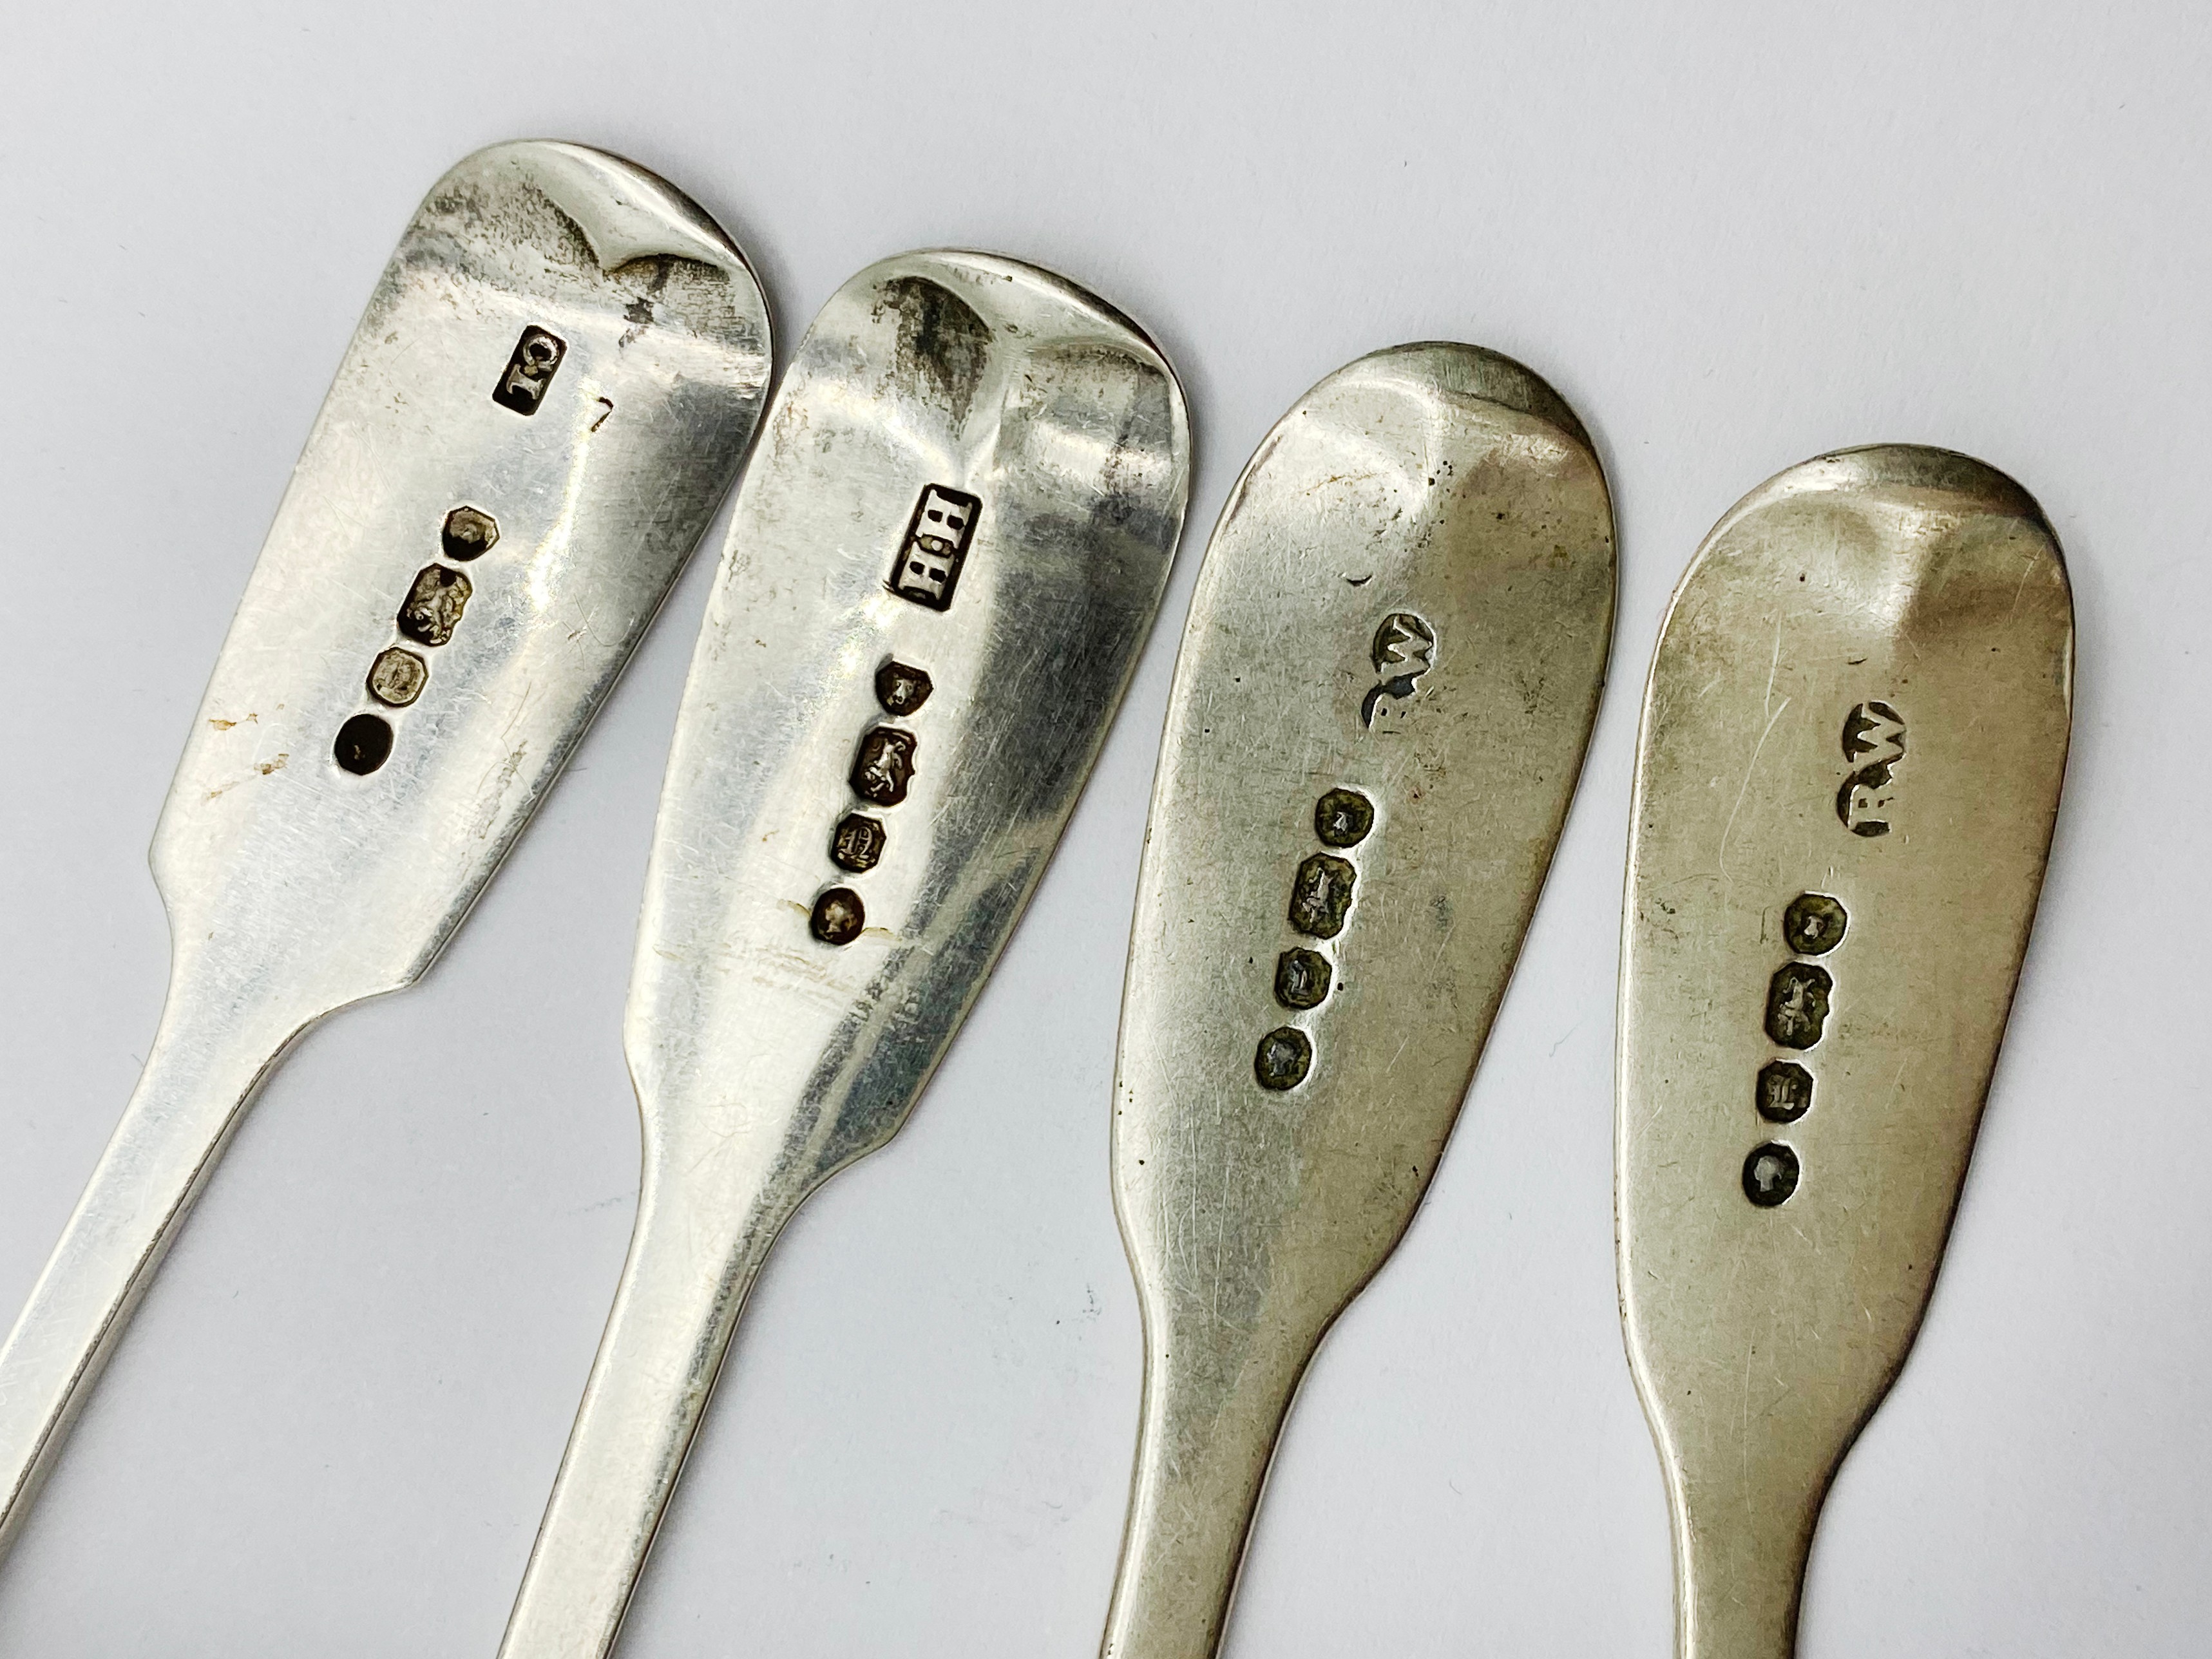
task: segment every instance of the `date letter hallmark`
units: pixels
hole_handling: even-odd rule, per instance
[[[536,414],[566,353],[565,341],[535,325],[525,329],[492,395],[494,403],[526,417]]]
[[[949,608],[970,544],[981,504],[979,497],[933,483],[925,487],[915,507],[895,562],[888,585],[893,593],[940,612]]]
[[[1839,820],[1855,835],[1871,838],[1888,834],[1891,825],[1881,815],[1895,799],[1894,772],[1905,758],[1905,727],[1901,716],[1888,702],[1869,700],[1853,708],[1844,720],[1841,750],[1853,769],[1838,793],[1836,808]]]
[[[1433,667],[1437,641],[1434,629],[1420,617],[1409,611],[1398,611],[1385,617],[1374,638],[1370,659],[1380,680],[1366,695],[1361,707],[1362,726],[1372,730],[1379,715],[1401,711],[1407,700],[1411,698],[1420,678]]]

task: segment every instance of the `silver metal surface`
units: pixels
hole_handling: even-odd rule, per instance
[[[1547,386],[1510,361],[1464,345],[1421,344],[1374,354],[1322,381],[1273,429],[1230,499],[1206,557],[1179,660],[1148,826],[1123,1009],[1112,1146],[1117,1209],[1139,1288],[1146,1342],[1146,1392],[1129,1517],[1103,1651],[1111,1659],[1202,1659],[1216,1651],[1266,1471],[1294,1389],[1324,1332],[1395,1248],[1437,1167],[1514,964],[1568,808],[1596,708],[1609,647],[1614,585],[1613,516],[1601,470],[1579,422]]]
[[[1665,1469],[1674,1528],[1681,1659],[1784,1659],[1793,1651],[1800,1591],[1818,1510],[1839,1461],[1899,1372],[1923,1316],[1954,1214],[2036,908],[2069,746],[2073,635],[2068,578],[2054,536],[2034,502],[2010,479],[1966,457],[1911,446],[1826,455],[1778,475],[1742,501],[1714,528],[1674,598],[1646,690],[1629,864],[1619,1032],[1618,1268],[1628,1353]]]
[[[1158,607],[1186,507],[1189,443],[1182,393],[1167,363],[1133,325],[1083,291],[1036,268],[978,253],[921,252],[882,262],[847,283],[815,320],[780,387],[734,509],[729,543],[697,647],[663,792],[628,1009],[625,1043],[644,1124],[644,1179],[628,1265],[501,1652],[509,1659],[603,1655],[611,1648],[752,1281],[780,1229],[816,1186],[895,1133],[939,1060],[1028,900],[1091,769]]]
[[[0,1546],[12,1539],[68,1425],[253,1091],[283,1050],[321,1015],[416,980],[433,960],[555,779],[726,492],[758,417],[770,364],[763,295],[738,250],[701,210],[659,179],[617,158],[572,145],[526,142],[480,151],[441,179],[408,228],[348,350],[278,512],[216,668],[158,827],[151,861],[172,926],[172,975],[162,1019],[137,1091],[0,1358]]]

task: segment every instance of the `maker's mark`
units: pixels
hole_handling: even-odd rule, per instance
[[[1842,753],[1853,768],[1838,793],[1836,809],[1840,821],[1855,835],[1871,838],[1888,834],[1891,827],[1885,814],[1895,798],[1895,769],[1905,757],[1905,726],[1899,713],[1887,702],[1869,701],[1853,707],[1846,719],[1842,734]]]
[[[1395,611],[1385,617],[1375,635],[1370,657],[1380,680],[1366,695],[1361,708],[1362,724],[1371,730],[1379,714],[1389,712],[1384,703],[1401,704],[1412,696],[1420,678],[1433,667],[1436,646],[1436,631],[1424,618],[1410,611]]]

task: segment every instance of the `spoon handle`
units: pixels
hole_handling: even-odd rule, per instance
[[[83,1402],[261,1081],[304,1024],[261,1018],[205,1018],[175,994],[128,1107],[0,1353],[0,1553],[12,1544]]]
[[[1102,1647],[1102,1659],[1211,1659],[1219,1644],[1267,1472],[1292,1395],[1316,1343],[1306,1341],[1263,1357],[1248,1354],[1226,1398],[1205,1389],[1178,1364],[1181,1344],[1148,1345],[1146,1388],[1134,1480],[1121,1564]]]
[[[683,1182],[648,1172],[619,1288],[501,1645],[500,1659],[592,1659],[611,1651],[714,1384],[746,1297],[772,1243],[793,1206],[788,1203],[727,1204]]]

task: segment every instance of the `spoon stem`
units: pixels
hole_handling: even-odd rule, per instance
[[[1176,1352],[1163,1342],[1148,1352],[1143,1414],[1125,1542],[1102,1649],[1102,1659],[1212,1659],[1218,1649],[1266,1477],[1296,1387],[1314,1345],[1307,1341],[1291,1357],[1253,1346],[1240,1353],[1209,1349],[1213,1358],[1232,1362],[1212,1376],[1178,1375]]]
[[[1676,1557],[1677,1659],[1790,1659],[1794,1654],[1801,1597],[1819,1503],[1775,1502],[1772,1494],[1731,1494],[1733,1504],[1714,1492],[1687,1499],[1679,1492],[1671,1497]],[[1764,1497],[1771,1512],[1758,1514],[1753,1498]]]
[[[10,1547],[105,1363],[262,1080],[305,1025],[259,1017],[252,1009],[185,1008],[175,988],[131,1101],[5,1344],[0,1346],[0,1553]]]
[[[789,1209],[769,1202],[702,1201],[680,1181],[661,1177],[649,1155],[631,1244],[620,1285],[501,1648],[501,1659],[599,1659],[611,1650],[722,1364],[745,1298]]]

